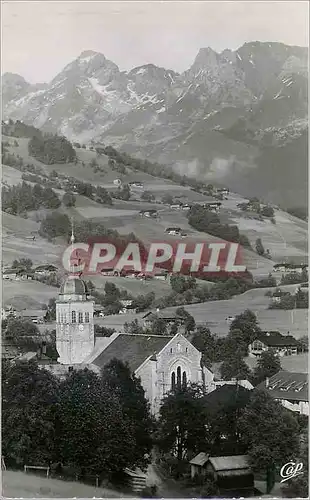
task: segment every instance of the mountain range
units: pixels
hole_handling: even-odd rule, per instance
[[[10,73],[3,74],[2,81],[3,118],[23,121],[43,130],[64,135],[71,140],[83,143],[93,142],[113,146],[134,155],[171,166],[181,173],[224,184],[244,195],[261,197],[267,201],[288,206],[305,205],[307,201],[308,71],[308,49],[272,42],[253,42],[245,44],[236,51],[228,50],[218,53],[208,47],[200,49],[191,67],[182,73],[148,64],[127,71],[120,71],[117,65],[98,52],[85,51],[75,60],[70,63],[49,83],[32,85],[21,76]]]

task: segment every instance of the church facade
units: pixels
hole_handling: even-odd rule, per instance
[[[95,339],[94,330],[94,301],[89,298],[85,282],[76,276],[69,276],[62,285],[56,307],[56,347],[59,355],[58,362],[58,372],[68,371],[69,367],[77,368],[86,366],[98,372],[113,359],[118,359],[128,364],[131,370],[141,381],[145,394],[151,405],[151,410],[154,415],[158,414],[162,398],[173,388],[184,385],[190,382],[203,384],[208,392],[213,390],[213,373],[203,365],[201,353],[180,333],[174,336],[158,335],[133,335],[116,332],[111,337]],[[55,366],[52,371],[57,371]],[[59,365],[64,366],[62,370]]]

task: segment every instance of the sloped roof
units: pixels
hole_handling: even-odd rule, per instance
[[[28,309],[21,311],[20,314],[23,317],[44,317],[46,314],[47,310],[37,310]]]
[[[92,363],[101,368],[102,368],[108,364],[111,360],[115,358],[125,363],[127,362],[131,370],[134,371],[149,357],[155,353],[159,353],[173,337],[169,336],[141,335],[119,334],[115,340],[111,342],[105,350],[104,349]]]
[[[281,335],[280,332],[274,331],[270,332],[264,332],[260,335],[258,336],[256,340],[258,340],[270,347],[296,347],[300,344],[298,342],[293,336],[289,335]]]
[[[209,455],[203,452],[201,452],[192,459],[189,463],[192,465],[203,466],[208,461]]]
[[[249,468],[249,457],[246,455],[238,455],[234,456],[227,456],[213,457],[209,457],[209,460],[216,472],[217,471],[222,471],[243,470]]]
[[[205,405],[211,412],[215,412],[224,407],[231,406],[243,407],[247,405],[249,401],[251,394],[251,390],[247,389],[240,385],[230,385],[226,384],[217,388],[213,391],[209,393],[204,397]]]
[[[266,387],[266,381],[261,382],[257,387],[258,389],[263,390],[267,392],[276,399],[292,401],[308,401],[309,397],[308,390],[308,375],[305,373],[292,372],[288,372],[283,369],[269,379],[268,383],[268,387]]]

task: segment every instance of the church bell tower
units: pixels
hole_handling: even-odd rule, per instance
[[[58,362],[65,365],[79,364],[84,362],[94,349],[95,340],[94,333],[94,302],[89,299],[86,285],[82,279],[74,274],[74,269],[70,262],[71,272],[62,285],[60,290],[59,297],[56,303],[56,347],[59,355]],[[71,243],[73,246],[74,240],[73,229],[72,228]]]

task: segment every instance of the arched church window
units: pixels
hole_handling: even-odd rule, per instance
[[[71,315],[72,319],[72,323],[76,323],[76,312],[74,311],[73,310]]]
[[[86,312],[85,315],[85,323],[89,323],[89,317],[90,319],[89,315],[89,312]]]
[[[80,312],[78,314],[78,321],[79,323],[83,323],[83,314],[84,313]]]
[[[177,387],[180,388],[181,388],[181,368],[182,367],[178,366],[177,371]]]
[[[183,371],[182,380],[182,386],[185,387],[186,387],[187,383],[187,378],[186,373],[187,372]]]
[[[172,372],[171,377],[171,390],[174,390],[175,389],[176,381],[175,376],[175,372]]]

